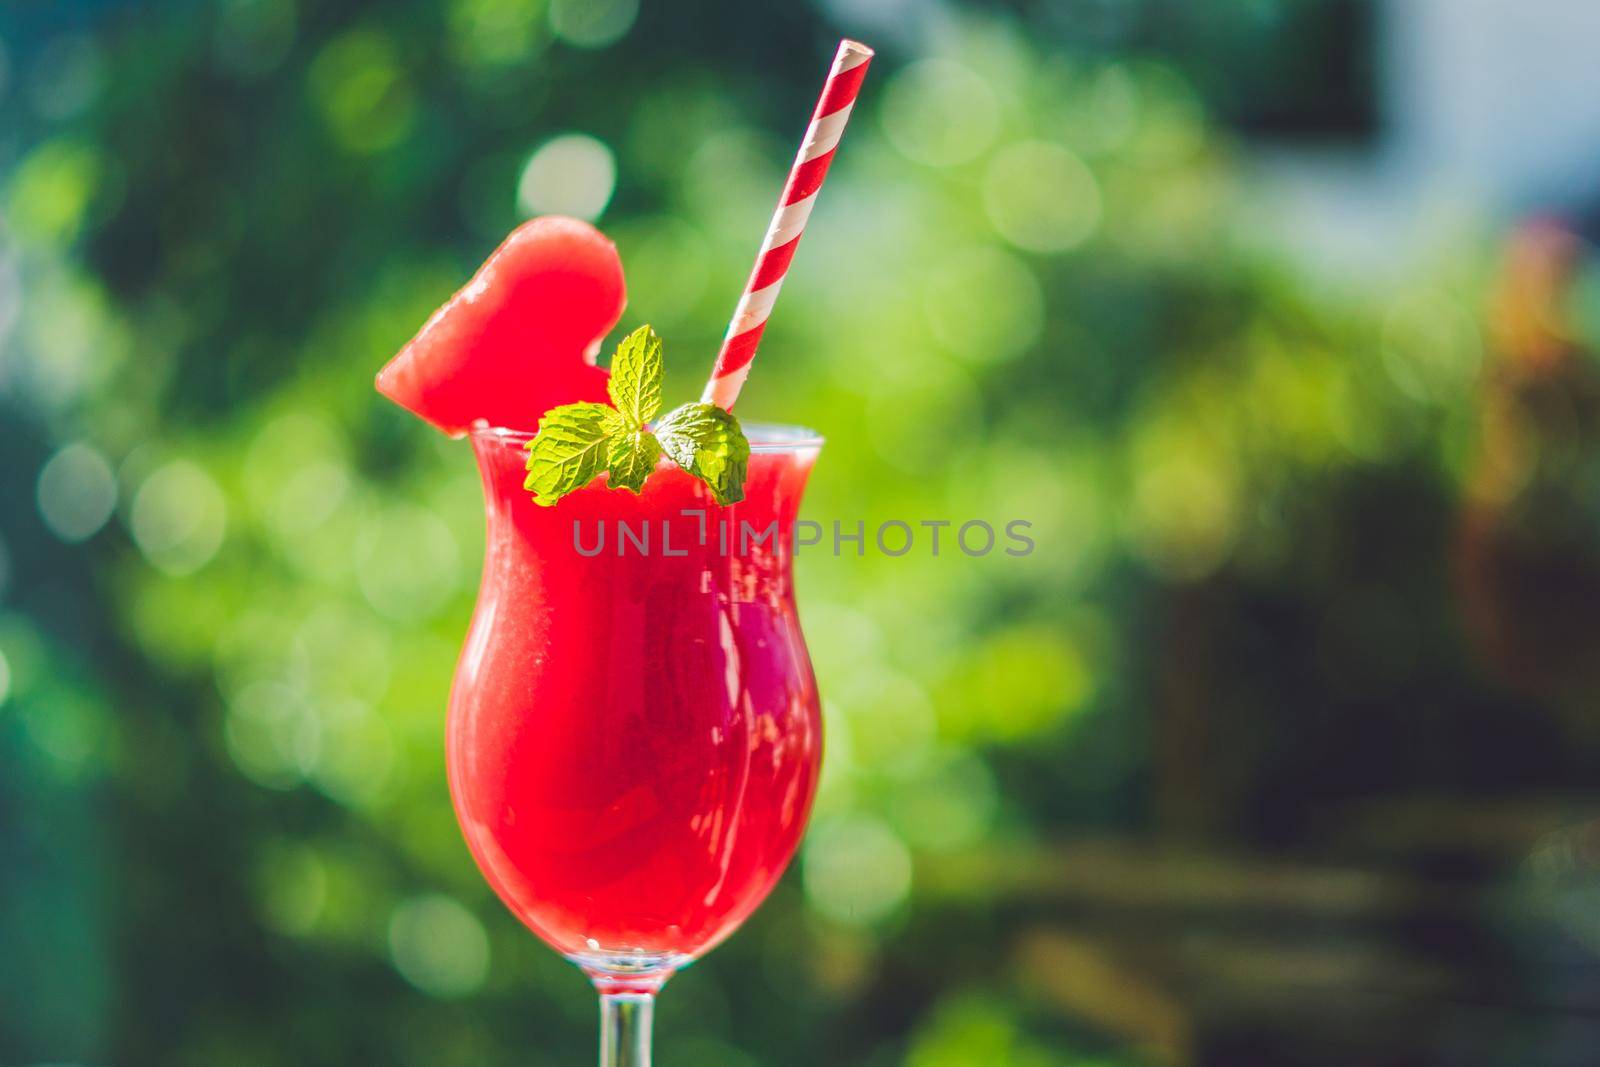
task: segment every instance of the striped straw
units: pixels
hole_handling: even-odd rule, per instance
[[[762,334],[850,114],[874,51],[853,40],[842,40],[810,124],[732,320],[702,399],[731,410],[746,378]]]

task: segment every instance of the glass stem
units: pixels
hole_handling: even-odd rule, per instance
[[[651,1035],[654,997],[648,993],[629,992],[602,994],[600,999],[601,1027],[600,1067],[649,1067],[651,1060]]]

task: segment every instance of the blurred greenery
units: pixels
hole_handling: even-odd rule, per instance
[[[520,218],[552,210],[591,216],[620,244],[631,291],[621,330],[648,320],[668,339],[671,396],[696,391],[739,290],[834,41],[848,31],[883,45],[740,408],[744,417],[813,424],[829,437],[806,507],[813,519],[1032,521],[1033,555],[802,556],[801,607],[827,706],[826,776],[802,859],[744,931],[666,988],[657,1024],[663,1066],[774,1064],[1579,1063],[1596,1042],[1594,680],[1596,451],[1586,363],[1544,380],[1513,369],[1484,318],[1497,256],[1480,234],[1462,231],[1403,281],[1326,286],[1253,216],[1238,129],[1369,130],[1360,60],[1327,89],[1328,28],[1361,25],[1367,5],[1234,0],[1207,5],[1204,25],[1157,0],[1013,5],[834,0],[821,6],[619,0],[82,2],[0,10],[0,895],[0,1062],[182,1065],[567,1063],[592,1057],[592,992],[497,904],[463,848],[445,791],[441,740],[446,695],[481,561],[482,514],[471,457],[374,395],[370,377]],[[1254,106],[1260,84],[1281,88],[1281,108]]]

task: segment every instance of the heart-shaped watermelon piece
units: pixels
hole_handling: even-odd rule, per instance
[[[626,298],[622,266],[614,244],[591,225],[573,218],[546,215],[523,224],[486,260],[469,283],[444,304],[377,375],[378,391],[448,434],[461,435],[477,424],[532,431],[548,409],[566,403],[607,400],[607,371],[594,365],[600,341],[620,319]]]

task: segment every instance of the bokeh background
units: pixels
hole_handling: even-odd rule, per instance
[[[1600,159],[1600,10],[1589,0],[1015,0],[723,0],[222,0],[218,3],[57,0],[0,7],[0,1064],[24,1065],[566,1064],[593,1057],[593,993],[498,905],[467,857],[447,800],[441,749],[446,692],[482,558],[479,492],[469,452],[375,397],[371,375],[522,217],[553,210],[593,218],[621,245],[632,292],[623,327],[649,320],[668,338],[672,396],[699,389],[838,35],[861,36],[881,52],[741,403],[742,415],[814,424],[830,438],[807,502],[811,519],[1029,519],[1039,548],[1029,558],[810,553],[800,560],[801,604],[828,709],[827,773],[804,852],[763,911],[661,997],[657,1061],[673,1065],[1581,1065],[1600,1054],[1600,277],[1591,264]]]

